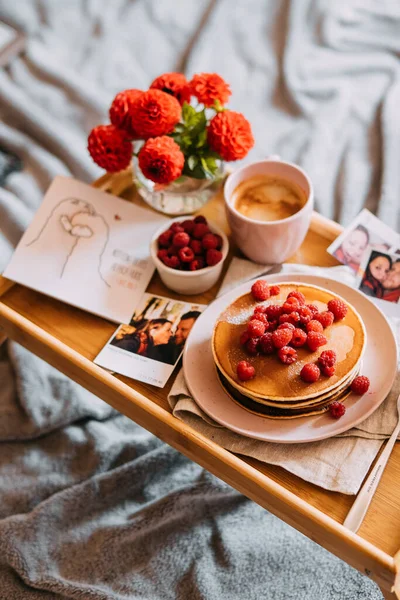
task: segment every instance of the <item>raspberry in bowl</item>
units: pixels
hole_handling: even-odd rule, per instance
[[[229,247],[228,239],[222,230],[201,215],[191,218],[181,217],[171,220],[169,226],[163,225],[154,235],[151,242],[150,251],[154,263],[164,284],[173,291],[186,295],[200,294],[206,291],[216,283],[221,274],[224,262],[227,256]]]

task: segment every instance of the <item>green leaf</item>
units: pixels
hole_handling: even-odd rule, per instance
[[[189,167],[190,170],[194,170],[196,166],[198,163],[198,159],[196,156],[192,155],[190,155],[187,161],[187,163]]]
[[[182,118],[184,122],[186,122],[190,120],[193,116],[197,114],[195,108],[190,105],[186,102],[184,102],[182,109]]]
[[[181,141],[183,145],[183,146],[188,148],[190,147],[192,143],[192,139],[189,133],[183,133],[181,137]]]
[[[183,123],[179,123],[175,126],[173,134],[177,133],[181,133],[185,131],[185,127]]]
[[[186,122],[187,127],[192,130],[199,127],[202,127],[203,120],[202,113],[197,113],[195,112],[194,114],[190,115]]]
[[[196,179],[203,179],[207,178],[202,167],[200,163],[198,163],[194,169],[195,170],[190,170],[186,162],[183,170],[183,174]]]
[[[207,139],[207,132],[205,128],[198,134],[197,138],[196,147],[197,148],[201,148],[206,145]]]
[[[204,157],[201,157],[200,159],[202,167],[204,171],[206,178],[209,179],[213,178],[213,173],[212,171],[209,167],[207,161]]]
[[[218,165],[214,157],[208,156],[202,156],[200,159],[201,165],[207,178],[213,178],[215,173],[218,171]]]

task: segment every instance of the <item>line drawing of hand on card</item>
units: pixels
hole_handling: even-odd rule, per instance
[[[109,238],[109,227],[104,217],[98,214],[90,203],[77,198],[65,198],[57,204],[46,219],[35,237],[26,244],[26,248],[34,248],[39,254],[43,253],[47,256],[43,267],[46,271],[47,276],[63,278],[76,277],[76,273],[84,269],[85,273],[85,278],[94,276],[110,288],[110,285],[102,273],[102,260]],[[52,251],[56,248],[57,252]]]
[[[74,277],[78,271],[84,269],[86,282],[91,281],[93,277],[99,279],[107,286],[111,287],[102,271],[102,261],[109,239],[109,227],[104,217],[97,213],[84,213],[80,212],[72,216],[68,223],[64,218],[64,225],[69,229],[69,233],[75,240],[70,252],[66,258],[61,277]]]
[[[78,224],[74,226],[68,215],[62,215],[60,218],[60,222],[63,227],[67,232],[76,237],[85,237],[87,238],[93,236],[93,231],[88,227],[84,225],[78,225]]]
[[[91,204],[83,200],[76,198],[68,197],[57,203],[53,209],[44,220],[36,234],[25,244],[25,248],[27,259],[31,258],[35,255],[41,258],[34,267],[43,271],[48,279],[61,277],[66,260],[76,244],[76,237],[72,235],[68,223],[70,223],[73,216],[77,214],[94,214],[94,208]]]

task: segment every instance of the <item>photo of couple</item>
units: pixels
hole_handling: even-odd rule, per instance
[[[400,299],[400,256],[397,254],[390,254],[374,249],[369,255],[366,261],[365,270],[359,285],[359,289],[369,296],[391,302],[398,303]]]
[[[198,305],[191,305],[166,298],[145,294],[143,301],[136,311],[129,325],[121,325],[110,344],[125,351],[169,365],[175,365],[182,353],[187,338],[196,320],[201,313]]]

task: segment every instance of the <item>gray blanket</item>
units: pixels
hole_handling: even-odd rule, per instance
[[[4,347],[0,367],[1,400],[0,407],[0,600],[231,600],[292,599],[378,600],[381,596],[374,583],[304,537],[136,425],[17,345],[8,343],[8,357]]]
[[[67,173],[88,182],[101,173],[86,155],[86,134],[92,126],[105,120],[107,107],[116,92],[126,87],[146,87],[155,76],[166,70],[218,71],[233,84],[233,108],[243,111],[252,121],[258,143],[248,160],[274,153],[304,165],[315,182],[318,210],[347,222],[365,205],[392,225],[399,222],[399,58],[400,9],[397,2],[340,1],[214,0],[113,0],[41,0],[0,0],[0,18],[29,34],[26,54],[0,73],[0,146],[19,155],[24,169],[10,174],[0,191],[0,271],[29,221],[54,175]],[[382,597],[373,583],[299,534],[16,345],[11,343],[1,348],[0,375],[0,600],[117,599],[248,600],[377,599]]]

